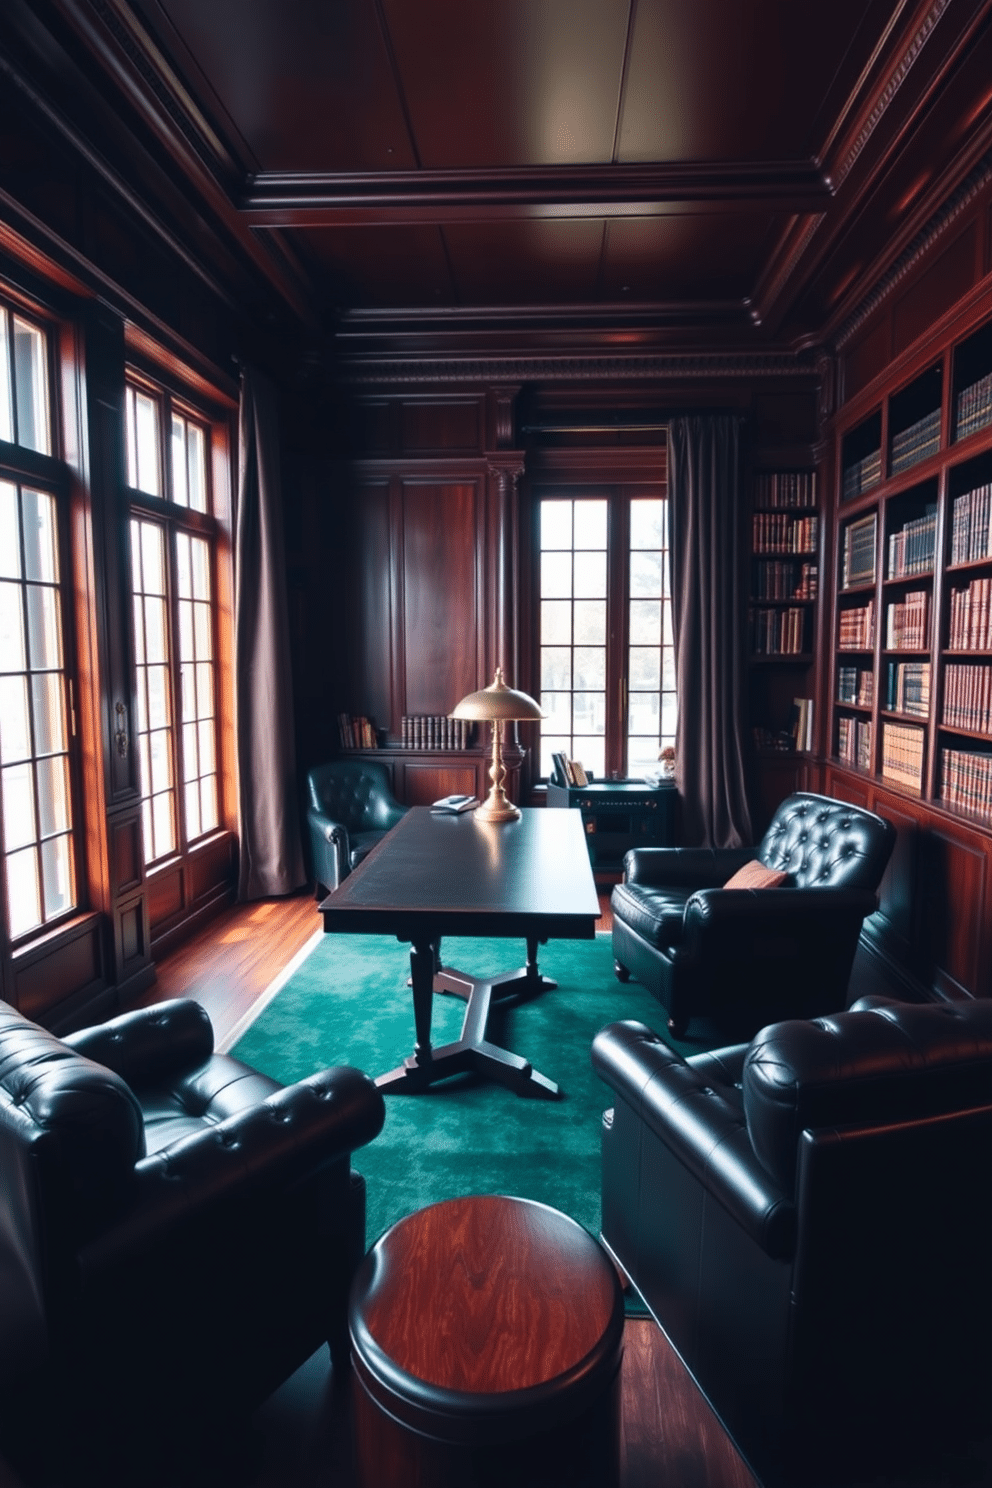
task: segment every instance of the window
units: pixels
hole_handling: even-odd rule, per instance
[[[551,774],[551,752],[562,750],[598,777],[636,775],[655,769],[662,746],[674,743],[676,715],[675,676],[665,499],[621,490],[602,494],[540,499],[539,658],[541,705],[548,716],[541,726],[541,774]]]
[[[129,381],[125,398],[137,689],[136,746],[138,753],[146,865],[162,862],[220,826],[217,735],[214,579],[216,524],[212,511],[208,458],[209,425],[162,390]]]
[[[52,456],[54,444],[47,330],[8,306],[0,305],[0,568],[0,815],[7,936],[14,943],[48,926],[77,907],[77,856],[74,832],[74,746],[69,707],[71,679],[68,667],[65,485],[63,468]]]

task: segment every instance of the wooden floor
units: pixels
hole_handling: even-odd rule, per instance
[[[754,1479],[661,1331],[650,1320],[627,1320],[623,1372],[623,1488],[654,1488],[667,1482],[683,1488],[756,1488]],[[223,1045],[269,985],[322,925],[313,897],[303,896],[236,907],[220,916],[161,962],[156,983],[143,1000],[149,1003],[176,996],[192,996],[202,1003],[213,1020],[217,1045]],[[325,1349],[275,1395],[258,1416],[247,1462],[231,1462],[227,1482],[245,1488],[314,1488],[353,1482],[347,1405],[332,1387]],[[597,928],[610,928],[608,898],[600,896],[605,915]]]

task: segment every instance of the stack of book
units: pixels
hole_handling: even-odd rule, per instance
[[[756,553],[811,553],[816,551],[818,531],[818,520],[816,516],[796,518],[779,511],[758,511],[753,514],[752,525],[752,550]]]
[[[813,747],[813,716],[814,700],[810,698],[794,698],[793,703],[792,735],[795,750],[802,752],[810,752]]]
[[[936,533],[936,503],[928,506],[924,515],[906,523],[901,530],[891,533],[889,538],[888,575],[889,579],[900,578],[933,571]]]
[[[806,621],[806,610],[795,608],[777,610],[753,608],[749,611],[751,651],[757,655],[797,655],[803,653]]]
[[[838,650],[843,651],[871,650],[874,644],[874,619],[875,607],[874,600],[869,600],[866,604],[841,610],[839,616]]]
[[[888,692],[886,705],[889,710],[923,718],[929,717],[930,689],[930,662],[902,662],[888,664]]]
[[[873,674],[871,670],[850,666],[838,667],[838,702],[870,707],[873,701]]]
[[[906,594],[903,601],[890,603],[887,609],[886,650],[925,650],[928,644],[929,591],[913,591]]]
[[[992,483],[986,483],[954,499],[952,511],[951,564],[979,561],[992,555]]]
[[[843,762],[855,768],[866,771],[871,770],[872,726],[870,721],[844,717],[839,717],[838,722],[838,758]]]
[[[905,429],[896,432],[892,438],[891,461],[891,473],[896,474],[939,450],[941,409],[937,407]]]
[[[816,598],[818,570],[816,564],[776,560],[763,560],[756,564],[754,592],[756,598],[777,600],[794,599],[810,600]]]
[[[925,737],[924,730],[918,727],[885,722],[882,731],[882,777],[918,792],[922,789],[923,760]]]
[[[982,733],[992,733],[992,666],[983,665],[947,664],[945,674],[942,723],[947,727]]]
[[[339,713],[338,718],[338,725],[341,748],[346,750],[357,749],[373,749],[378,747],[378,740],[374,724],[365,716],[354,717],[347,713]]]
[[[845,468],[843,474],[843,499],[849,499],[855,497],[878,483],[881,477],[881,448],[873,451],[860,460]]]
[[[842,588],[875,581],[877,515],[873,513],[847,525],[844,530],[842,577]]]
[[[816,506],[816,474],[812,471],[799,472],[780,472],[760,474],[757,478],[755,492],[755,505],[767,508],[808,508]]]
[[[958,394],[956,410],[956,438],[961,439],[992,422],[992,372],[990,372]]]
[[[471,721],[450,718],[446,715],[403,715],[401,727],[401,746],[410,749],[441,750],[461,750],[469,747],[473,728]]]
[[[954,749],[943,749],[941,756],[940,798],[947,806],[989,819],[992,814],[992,755]]]
[[[951,590],[948,642],[948,650],[988,650],[992,641],[990,633],[990,599],[992,595],[992,578],[985,577],[973,580],[965,589],[956,588]]]

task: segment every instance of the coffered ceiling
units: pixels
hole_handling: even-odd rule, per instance
[[[669,344],[800,348],[840,327],[888,263],[953,193],[989,167],[992,144],[992,0],[591,0],[134,0],[7,0],[16,64],[42,80],[60,79],[55,114],[95,146],[100,160],[197,254],[233,255],[300,317],[336,327],[347,336],[402,326],[406,338],[471,335],[474,345],[497,344],[511,327],[539,326],[552,342],[585,328],[605,337],[655,336]]]

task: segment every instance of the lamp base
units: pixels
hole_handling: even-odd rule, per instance
[[[476,820],[497,823],[520,819],[520,811],[506,796],[502,788],[493,786],[484,802],[473,813]]]

